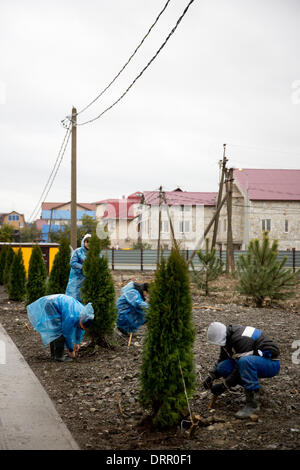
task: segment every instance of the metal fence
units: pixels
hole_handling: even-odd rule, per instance
[[[108,258],[108,262],[112,270],[139,270],[143,271],[156,269],[157,251],[155,250],[146,250],[142,249],[136,250],[118,250],[114,249],[103,250]],[[293,271],[300,267],[300,252],[293,249],[289,251],[279,251],[278,258],[281,262],[285,256],[287,260],[285,267],[293,269]],[[226,263],[226,250],[219,250],[218,255],[223,262]],[[239,255],[246,255],[247,251],[234,251],[234,258],[236,263]],[[192,253],[192,250],[181,250],[182,255],[183,255],[187,261],[189,257]],[[198,257],[196,254],[193,259],[193,263],[195,267],[200,266],[200,262]],[[167,260],[171,252],[170,250],[164,250],[163,255]]]

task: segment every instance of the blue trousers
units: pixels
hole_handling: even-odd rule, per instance
[[[226,378],[233,370],[236,364],[237,364],[242,382],[243,386],[246,390],[257,390],[260,388],[258,378],[268,378],[276,376],[279,372],[280,368],[280,361],[268,359],[260,356],[253,356],[244,356],[237,360],[229,359],[220,362],[217,367],[217,372],[220,377]]]

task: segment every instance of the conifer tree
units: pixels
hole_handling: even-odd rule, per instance
[[[4,272],[6,259],[7,247],[5,244],[1,249],[0,254],[0,285],[3,285],[4,283]]]
[[[205,295],[208,296],[209,294],[209,283],[214,280],[218,278],[223,271],[223,264],[221,260],[216,256],[216,248],[214,247],[210,249],[209,246],[209,240],[207,237],[206,242],[206,248],[204,252],[201,250],[197,251],[197,255],[199,259],[200,263],[200,269],[196,269],[192,263],[193,273],[193,278],[198,288],[205,290]]]
[[[28,275],[28,279],[26,288],[27,294],[27,305],[42,297],[46,295],[46,284],[47,272],[44,261],[41,249],[39,245],[35,245],[32,250],[32,251],[29,263]]]
[[[147,311],[147,331],[143,348],[140,384],[140,403],[145,408],[151,410],[151,417],[153,425],[159,428],[167,428],[178,424],[187,408],[187,399],[191,399],[195,387],[196,379],[194,370],[193,347],[195,332],[192,322],[192,304],[187,264],[177,248],[172,248],[167,264],[163,258],[155,274],[154,284],[150,285],[149,300],[149,307]]]
[[[280,262],[278,259],[278,241],[274,240],[271,246],[269,241],[268,232],[264,232],[262,242],[257,239],[250,240],[246,256],[240,255],[237,263],[238,267],[237,271],[239,279],[237,290],[242,294],[253,298],[257,307],[262,307],[265,298],[268,297],[272,300],[283,300],[294,295],[293,289],[299,282],[300,269],[295,273],[285,267],[287,256]]]
[[[10,271],[15,254],[14,251],[10,245],[8,246],[7,247],[5,261],[5,265],[3,275],[3,283],[6,288],[8,287],[9,277]]]
[[[106,336],[111,335],[114,329],[117,316],[116,312],[114,283],[109,269],[107,257],[100,255],[100,251],[101,241],[94,232],[90,240],[88,253],[83,265],[83,271],[85,278],[81,290],[81,294],[84,304],[91,302],[94,309],[94,313],[95,317],[92,325],[89,329],[89,335],[92,339],[92,344],[98,344],[103,345],[107,344]]]
[[[48,282],[47,289],[47,294],[54,294],[65,293],[68,282],[70,270],[70,262],[71,252],[68,239],[65,235],[61,237],[60,242],[59,250],[56,254],[53,263]]]
[[[9,275],[8,290],[9,295],[9,299],[17,301],[23,301],[26,293],[26,273],[24,265],[23,257],[21,248],[19,248],[18,253],[14,256]]]

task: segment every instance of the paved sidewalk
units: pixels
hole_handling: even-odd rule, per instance
[[[20,352],[0,324],[0,450],[79,450],[79,447],[57,412],[53,403]]]

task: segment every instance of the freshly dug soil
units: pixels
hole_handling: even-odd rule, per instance
[[[300,354],[296,352],[300,347],[300,294],[288,301],[258,309],[234,291],[235,281],[223,275],[214,285],[210,297],[205,297],[192,286],[194,308],[193,313],[197,332],[194,348],[198,385],[198,390],[190,404],[192,414],[198,416],[197,425],[189,436],[190,419],[189,415],[175,428],[164,432],[151,429],[146,423],[145,412],[138,403],[139,379],[143,341],[146,329],[145,324],[133,337],[129,348],[128,338],[114,334],[114,348],[99,348],[91,353],[87,348],[89,341],[85,338],[77,359],[67,363],[54,362],[50,360],[49,348],[44,348],[39,334],[34,331],[28,319],[24,303],[9,301],[5,289],[0,286],[0,322],[17,346],[53,401],[58,412],[81,448],[89,450],[192,450],[235,449],[242,450],[274,449],[281,450],[300,449],[300,389],[299,385],[300,367]],[[243,406],[243,390],[240,386],[218,398],[213,412],[207,408],[211,396],[201,385],[209,369],[218,357],[219,349],[209,344],[206,339],[206,331],[210,321],[220,321],[226,324],[254,325],[276,341],[281,351],[281,370],[279,375],[270,379],[261,380],[264,392],[261,399],[261,410],[257,416],[244,420],[239,420],[234,417],[235,412]],[[117,296],[121,287],[131,279],[140,280],[151,280],[153,273],[114,273]],[[293,342],[299,341],[297,348]]]

